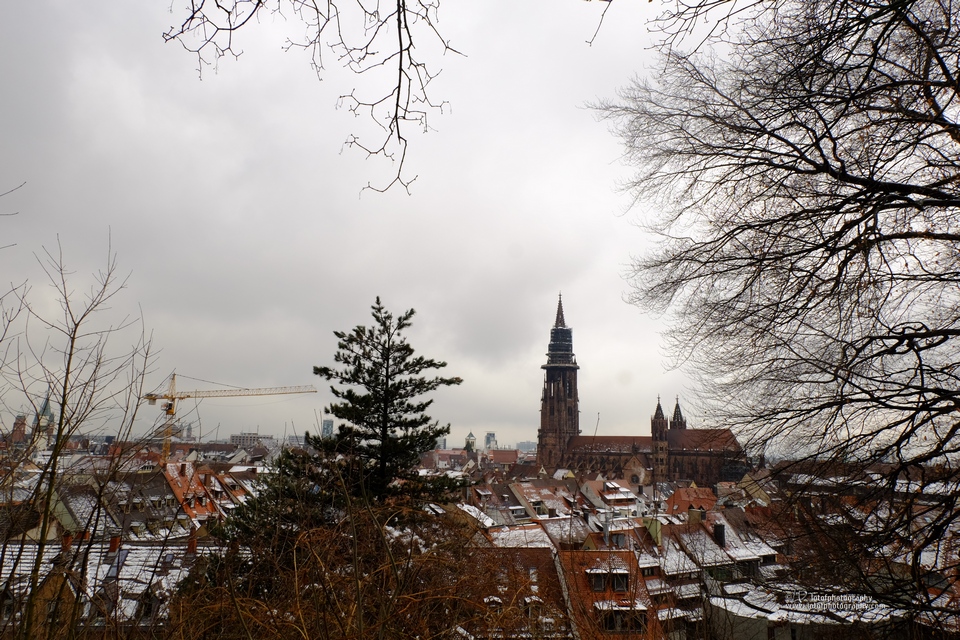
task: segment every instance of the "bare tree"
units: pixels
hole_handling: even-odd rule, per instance
[[[286,49],[297,48],[309,51],[314,70],[321,75],[330,57],[355,74],[381,76],[369,91],[354,90],[340,96],[340,103],[357,115],[365,115],[383,134],[371,141],[354,134],[347,137],[346,144],[372,156],[382,156],[394,162],[396,169],[387,185],[367,188],[382,192],[397,184],[407,190],[417,176],[409,177],[404,171],[409,129],[429,130],[428,115],[442,111],[446,102],[433,100],[429,85],[439,72],[436,65],[427,63],[420,52],[458,53],[437,29],[440,0],[406,0],[382,1],[344,0],[321,3],[296,0],[235,0],[228,2],[196,0],[185,9],[183,22],[164,33],[165,40],[179,42],[189,51],[195,53],[201,70],[225,56],[239,56],[236,40],[240,30],[259,21],[265,15],[293,15],[304,27],[303,38],[286,41]]]
[[[615,100],[599,105],[625,141],[627,159],[638,171],[626,186],[639,201],[658,210],[646,223],[661,239],[656,249],[634,262],[632,303],[668,315],[673,327],[667,338],[676,360],[700,376],[715,418],[739,429],[754,447],[865,467],[886,461],[877,495],[863,496],[863,504],[887,504],[882,522],[872,519],[875,553],[889,552],[892,544],[907,555],[915,588],[922,586],[923,555],[935,540],[915,531],[916,504],[897,492],[899,483],[913,477],[921,493],[937,482],[938,507],[923,513],[935,536],[958,536],[960,441],[958,365],[960,361],[960,124],[960,40],[958,6],[947,0],[856,0],[735,4],[704,0],[683,5],[668,17],[662,69],[654,81],[636,81]],[[693,43],[699,52],[685,55],[678,48],[694,23],[713,8],[725,11],[722,48]]]
[[[53,295],[45,296],[24,286],[13,289],[20,315],[4,315],[4,331],[14,330],[0,368],[4,385],[1,402],[11,411],[33,414],[33,432],[15,447],[8,438],[2,458],[3,509],[7,512],[21,504],[27,511],[24,522],[5,522],[0,542],[5,578],[0,591],[17,602],[18,616],[3,620],[4,632],[17,637],[53,637],[73,633],[81,615],[86,585],[84,548],[80,545],[71,548],[68,542],[76,532],[59,531],[57,510],[63,510],[60,492],[64,489],[62,462],[72,436],[111,433],[119,440],[129,439],[143,392],[144,378],[150,362],[150,339],[131,317],[115,317],[111,304],[124,285],[111,251],[105,268],[95,274],[87,289],[78,290],[59,246],[57,252],[46,252],[39,258]],[[98,504],[102,503],[106,482],[113,474],[108,468],[99,483],[91,476]],[[134,342],[117,348],[113,343],[131,333]],[[109,462],[114,473],[123,460],[117,456]],[[94,519],[105,518],[98,507],[89,514]],[[78,524],[86,531],[96,528],[88,522]]]

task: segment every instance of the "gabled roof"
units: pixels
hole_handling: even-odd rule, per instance
[[[713,508],[717,501],[717,498],[711,489],[706,487],[685,487],[683,488],[678,488],[666,501],[668,513],[673,514],[685,513],[691,508],[709,510]]]
[[[462,622],[464,630],[469,634],[462,637],[494,638],[568,638],[572,636],[561,579],[551,549],[477,549],[471,553],[469,578],[461,581],[458,595],[479,609],[478,614]],[[543,626],[544,620],[551,620],[550,629]]]
[[[684,450],[719,451],[725,451],[738,454],[741,450],[740,445],[732,431],[728,429],[672,429],[667,431],[668,447],[671,453]]]
[[[714,541],[704,528],[699,525],[691,525],[678,529],[676,537],[685,552],[701,567],[705,568],[732,564],[730,556],[720,547]]]
[[[487,529],[487,535],[494,547],[507,548],[553,548],[552,542],[540,525],[536,523]]]
[[[608,550],[604,551],[560,551],[559,556],[571,606],[571,613],[582,637],[588,638],[601,637],[605,634],[598,612],[609,611],[632,612],[646,623],[647,619],[646,610],[654,608],[637,564],[635,554],[631,551]],[[627,579],[618,583],[613,580],[614,573]],[[595,578],[601,582],[595,583]]]
[[[650,453],[653,449],[653,441],[652,436],[574,436],[568,441],[567,454],[601,454],[608,453],[615,454],[638,453]]]

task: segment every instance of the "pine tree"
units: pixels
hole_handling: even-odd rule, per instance
[[[311,445],[340,453],[359,461],[362,471],[357,491],[377,501],[401,491],[408,494],[424,489],[414,472],[422,453],[433,448],[438,438],[449,433],[449,425],[441,426],[425,413],[433,401],[423,397],[441,386],[459,385],[462,381],[459,377],[424,376],[425,372],[444,368],[448,363],[418,356],[403,336],[403,331],[410,327],[415,311],[411,309],[396,317],[385,309],[378,296],[372,308],[373,326],[359,325],[349,332],[334,332],[339,341],[334,361],[343,367],[314,367],[315,374],[338,383],[330,387],[337,400],[325,410],[346,423],[340,425],[338,434],[331,440],[311,439]]]

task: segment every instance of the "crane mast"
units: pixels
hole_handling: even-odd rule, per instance
[[[219,389],[208,390],[176,391],[176,374],[171,374],[168,388],[166,393],[148,393],[143,396],[150,405],[155,405],[158,400],[163,400],[161,407],[167,417],[164,424],[164,433],[162,459],[164,462],[169,459],[170,454],[172,430],[176,414],[177,402],[182,399],[199,398],[228,397],[275,395],[310,393],[316,393],[316,388],[311,385],[262,388]]]

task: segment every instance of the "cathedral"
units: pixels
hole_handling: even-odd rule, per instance
[[[538,443],[537,464],[545,470],[567,469],[577,474],[603,473],[608,479],[623,479],[635,485],[684,480],[692,481],[701,486],[712,486],[721,480],[740,480],[746,470],[744,453],[731,429],[688,429],[678,399],[671,417],[667,418],[659,400],[651,420],[651,436],[580,436],[577,379],[579,368],[573,350],[572,329],[566,325],[561,297],[558,303],[555,322],[551,330],[546,364],[542,365],[544,375]]]

